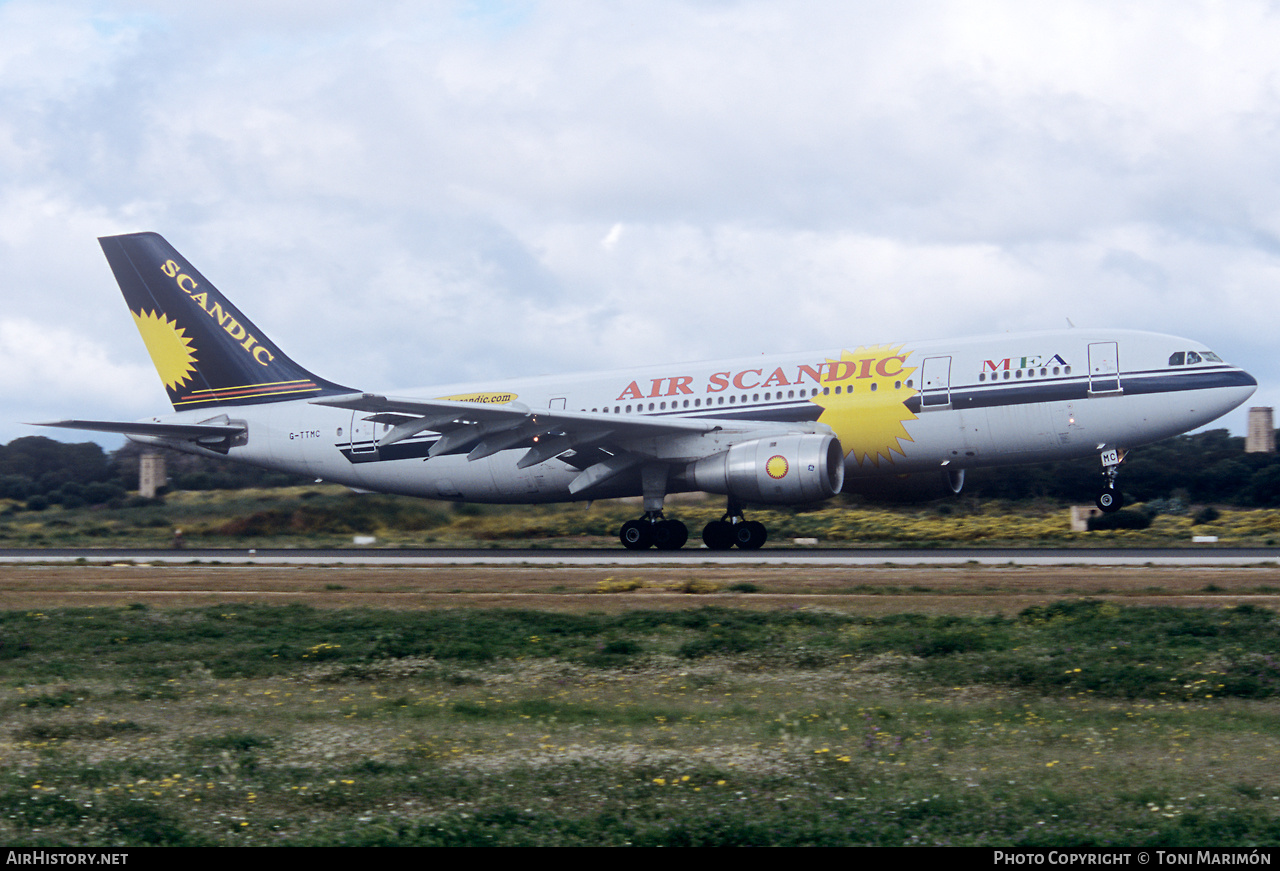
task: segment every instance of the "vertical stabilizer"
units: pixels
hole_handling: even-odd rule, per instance
[[[255,404],[355,392],[350,389],[319,378],[290,359],[161,236],[151,232],[99,238],[106,256],[175,410],[189,410],[215,406]]]

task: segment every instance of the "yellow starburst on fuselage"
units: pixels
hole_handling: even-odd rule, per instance
[[[191,346],[192,339],[185,334],[185,329],[178,327],[176,321],[171,321],[160,313],[144,311],[140,313],[133,313],[133,317],[162,381],[169,390],[175,390],[186,383],[195,371],[195,349]]]
[[[904,367],[909,353],[902,353],[902,346],[877,345],[859,347],[854,352],[843,351],[839,360],[827,360],[822,385],[825,391],[810,400],[824,409],[818,421],[832,427],[847,456],[852,454],[860,466],[868,459],[878,467],[881,457],[892,464],[894,452],[905,457],[902,442],[913,441],[904,424],[918,418],[904,404],[918,392],[907,384],[917,367]]]

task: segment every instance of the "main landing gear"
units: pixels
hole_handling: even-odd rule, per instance
[[[752,550],[760,548],[767,541],[767,531],[763,524],[756,521],[746,521],[740,505],[730,497],[722,520],[709,522],[703,529],[703,540],[707,548],[713,550],[726,550],[736,545],[739,549]]]
[[[662,510],[665,498],[668,469],[661,464],[651,463],[642,467],[641,473],[645,512],[643,517],[623,523],[619,533],[620,542],[629,550],[642,550],[652,547],[662,550],[678,550],[687,543],[689,535],[686,525],[680,521],[664,519]],[[702,537],[705,544],[710,550],[726,550],[736,545],[739,549],[752,550],[760,548],[767,540],[767,531],[762,523],[745,520],[741,506],[733,497],[729,497],[723,519],[708,523],[704,528]]]
[[[1120,510],[1124,504],[1123,496],[1116,486],[1119,465],[1124,459],[1127,453],[1114,449],[1101,452],[1100,456],[1103,467],[1104,484],[1095,501],[1098,508],[1107,514]]]
[[[668,469],[664,464],[650,463],[642,466],[641,473],[645,515],[641,518],[623,523],[618,537],[625,548],[633,550],[642,550],[652,547],[662,550],[676,550],[682,548],[688,540],[688,530],[683,522],[662,518],[667,483]]]
[[[689,534],[686,525],[680,521],[663,519],[661,510],[654,513],[647,512],[645,517],[624,523],[620,531],[620,540],[626,549],[643,550],[652,546],[660,550],[676,550],[682,548],[688,540]]]
[[[624,523],[618,536],[625,548],[633,550],[642,550],[653,546],[659,550],[678,550],[688,542],[689,531],[682,521],[663,519],[660,513],[654,517],[650,515]],[[726,514],[723,520],[709,522],[703,529],[702,538],[707,548],[713,550],[727,550],[735,546],[746,551],[760,548],[767,541],[767,531],[763,524],[756,521],[747,521],[740,515]]]

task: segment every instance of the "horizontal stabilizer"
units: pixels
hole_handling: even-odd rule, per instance
[[[56,427],[92,431],[188,440],[213,439],[221,439],[242,434],[245,430],[244,426],[234,425],[185,424],[74,420],[37,423],[30,425]]]

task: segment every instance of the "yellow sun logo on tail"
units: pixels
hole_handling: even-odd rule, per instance
[[[831,426],[848,456],[852,454],[860,466],[869,458],[877,467],[882,457],[892,464],[894,452],[905,457],[901,441],[913,441],[903,423],[917,418],[903,403],[918,392],[906,384],[918,367],[903,366],[909,354],[902,353],[902,346],[875,345],[842,352],[840,360],[828,360],[823,386],[828,391],[810,399],[824,409],[818,420]]]
[[[184,329],[178,327],[176,321],[172,321],[157,312],[145,312],[132,314],[136,324],[162,381],[168,389],[175,390],[186,383],[194,372],[196,360],[190,337],[186,336]]]

